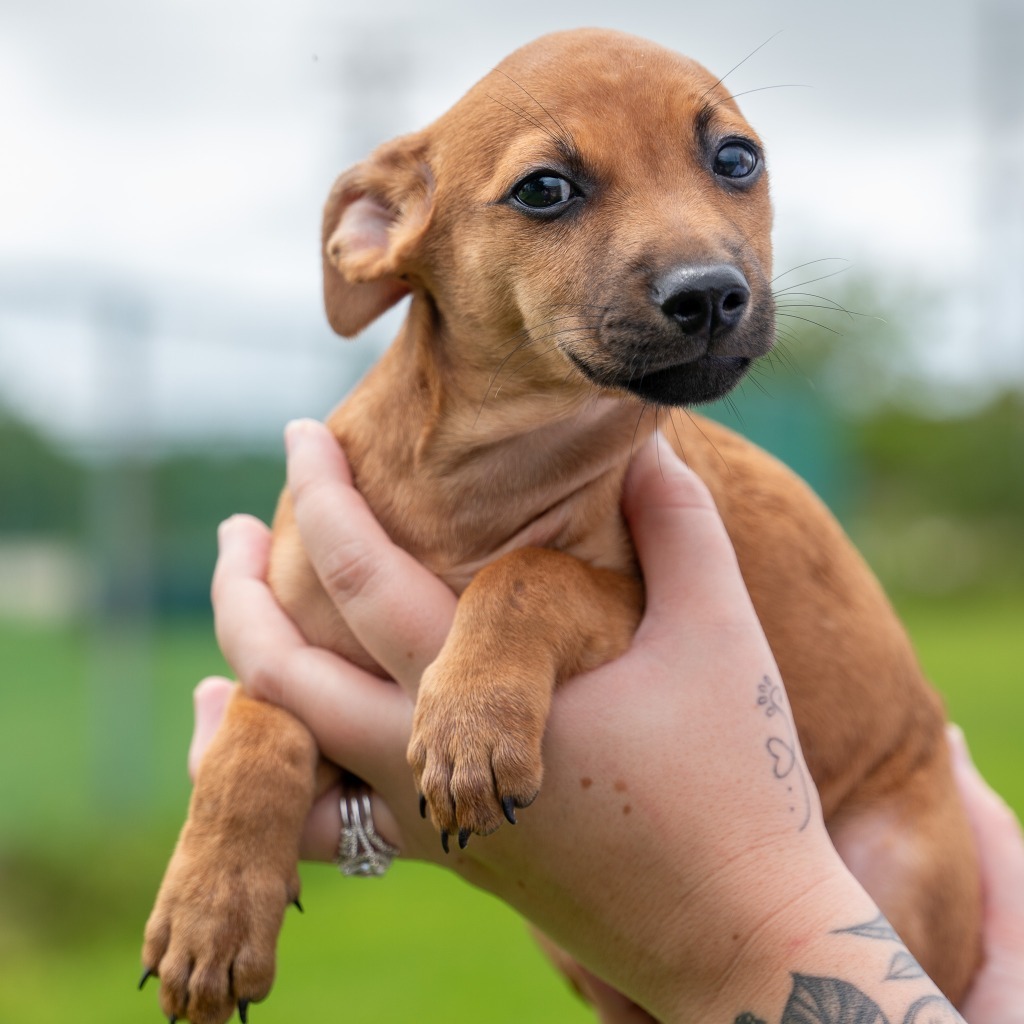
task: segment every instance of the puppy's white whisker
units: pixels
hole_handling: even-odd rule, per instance
[[[826,257],[808,261],[790,268],[772,278],[770,282],[772,284],[797,271],[816,264],[826,262],[840,261],[849,265],[851,261],[842,257]]]

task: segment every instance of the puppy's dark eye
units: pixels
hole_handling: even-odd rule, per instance
[[[732,179],[740,179],[749,177],[756,170],[758,162],[758,156],[755,150],[746,143],[735,141],[730,141],[721,146],[715,157],[713,168],[715,173],[720,176]]]
[[[567,203],[575,194],[573,187],[567,180],[550,173],[541,172],[530,176],[519,183],[513,191],[513,199],[520,205],[534,211],[549,210]]]

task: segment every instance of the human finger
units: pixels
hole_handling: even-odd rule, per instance
[[[194,729],[188,757],[189,774],[193,781],[204,753],[220,724],[237,684],[223,677],[207,677],[198,684],[193,693]],[[339,802],[341,795],[340,786],[334,786],[316,800],[305,823],[300,845],[300,856],[306,860],[331,861],[336,856],[340,832]],[[373,819],[375,828],[386,841],[404,850],[402,829],[382,796],[373,793]],[[404,803],[412,803],[407,770],[403,767],[396,773],[396,779],[387,787],[405,797]]]
[[[249,688],[260,683],[270,654],[288,653],[304,645],[302,634],[280,607],[266,583],[270,546],[270,532],[263,523],[251,516],[235,515],[221,523],[218,529],[218,553],[211,590],[216,635],[221,651],[238,678],[246,682]],[[281,694],[270,691],[255,693],[260,697],[280,704]]]
[[[235,516],[225,522],[218,533],[219,551],[213,594],[215,621],[222,651],[250,695],[284,707],[307,725],[324,755],[379,785],[381,778],[391,778],[404,772],[404,757],[412,711],[411,701],[399,688],[326,651],[310,646],[278,604],[263,578],[269,541],[265,528],[250,517]]]
[[[339,807],[342,791],[340,786],[335,786],[320,796],[315,802],[305,823],[300,843],[300,855],[302,859],[328,862],[333,861],[337,858],[341,829],[341,816]],[[400,855],[414,855],[403,836],[403,831],[386,800],[376,791],[371,795],[372,807],[372,817],[374,829],[386,842],[400,851]]]
[[[649,616],[656,621],[663,614],[673,629],[678,627],[680,602],[687,604],[686,622],[710,621],[716,625],[742,616],[757,621],[730,540],[710,492],[701,479],[681,461],[664,438],[656,432],[633,457],[624,486],[623,509],[628,521],[643,573]]]
[[[988,785],[972,761],[962,732],[957,726],[950,726],[946,733],[953,752],[954,775],[974,834],[985,897],[985,940],[987,958],[1008,962],[1016,972],[1024,962],[1024,835],[1019,822],[1011,809]],[[1018,994],[1024,995],[1024,982]]]
[[[393,544],[353,485],[346,459],[335,438],[325,426],[309,419],[291,422],[285,431],[288,454],[288,484],[303,544],[322,583],[357,639],[384,669],[411,693],[415,692],[424,669],[434,660],[450,628],[457,598],[447,586],[403,550]]]
[[[223,717],[226,706],[234,691],[235,684],[223,677],[207,677],[198,684],[193,693],[194,726],[187,759],[189,776],[194,781],[199,764]]]

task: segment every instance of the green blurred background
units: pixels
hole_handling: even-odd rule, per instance
[[[206,596],[217,521],[238,509],[269,517],[284,471],[277,453],[229,455],[203,447],[136,462],[100,463],[70,456],[7,413],[0,421],[0,547],[7,569],[0,647],[4,691],[0,767],[0,1021],[40,1023],[82,1018],[82,1006],[103,1007],[94,1019],[115,1022],[152,1018],[153,993],[136,994],[139,934],[187,803],[184,753],[190,732],[190,692],[197,679],[222,667],[212,636]],[[865,412],[844,411],[826,382],[837,379],[889,380],[883,367],[906,342],[900,322],[818,310],[821,326],[787,327],[786,292],[780,293],[780,348],[715,415],[752,435],[800,470],[830,502],[886,583],[953,718],[963,725],[982,771],[1020,813],[1024,810],[1024,686],[1024,396],[1010,388],[958,416],[943,413],[931,400],[918,383],[888,381],[886,395]],[[304,915],[290,914],[285,925],[275,997],[256,1009],[260,1022],[322,1019],[323,1008],[345,1005],[345,1020],[442,1020],[453,1012],[488,1021],[570,1021],[590,1018],[543,962],[516,917],[489,897],[428,866],[400,864],[382,882],[341,880],[330,867],[304,868]],[[862,279],[820,298],[820,305],[880,309],[885,294]],[[107,494],[113,523],[97,525],[96,490]]]
[[[384,139],[427,123],[512,47],[546,30],[598,22],[658,39],[725,73],[769,148],[776,221],[780,345],[714,413],[794,465],[831,505],[882,579],[986,777],[1024,813],[1024,343],[1024,18],[1016,0],[866,0],[853,6],[810,0],[734,0],[726,10],[653,1],[569,0],[543,13],[446,0],[264,2],[183,4],[169,0],[50,0],[3,7],[0,37],[0,713],[0,1024],[158,1021],[154,991],[135,992],[141,931],[188,801],[185,765],[194,683],[223,666],[212,637],[208,596],[216,523],[237,510],[270,517],[283,476],[279,431],[291,415],[325,415],[394,332],[394,317],[349,348],[329,334],[319,307],[318,210],[334,175]],[[303,868],[305,915],[287,915],[274,997],[250,1011],[257,1024],[313,1020],[567,1022],[593,1019],[541,960],[516,915],[438,869],[399,862],[383,881],[342,880],[331,867]]]

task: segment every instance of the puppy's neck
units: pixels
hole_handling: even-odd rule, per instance
[[[496,365],[459,354],[492,350],[475,339],[450,337],[424,299],[414,299],[407,320],[389,350],[330,421],[346,449],[359,488],[394,539],[456,584],[498,553],[527,544],[551,544],[570,549],[619,527],[616,496],[633,446],[642,442],[653,427],[653,415],[638,404],[562,379],[556,386],[532,376],[496,383]]]

